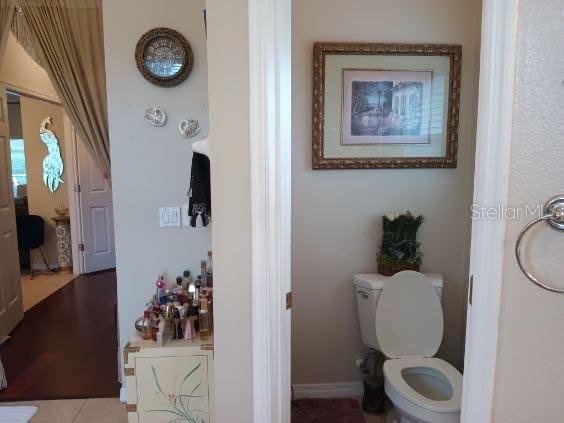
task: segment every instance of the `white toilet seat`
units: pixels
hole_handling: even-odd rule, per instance
[[[459,413],[461,409],[462,389],[462,376],[460,372],[446,361],[436,358],[410,358],[389,359],[384,362],[384,373],[388,386],[405,400],[414,405],[420,407],[424,410],[439,413]],[[451,399],[440,401],[433,400],[419,393],[408,384],[402,374],[402,370],[410,368],[427,368],[437,371],[444,376],[449,383],[452,389]]]

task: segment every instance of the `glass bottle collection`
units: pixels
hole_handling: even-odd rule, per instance
[[[163,276],[159,276],[156,282],[156,291],[152,299],[146,306],[143,316],[136,321],[135,326],[140,333],[144,340],[153,340],[162,346],[167,339],[180,340],[192,342],[198,339],[205,341],[209,339],[213,330],[213,274],[212,251],[209,250],[207,260],[201,260],[201,274],[194,280],[189,270],[184,271],[182,277],[176,277],[176,285],[168,290]]]

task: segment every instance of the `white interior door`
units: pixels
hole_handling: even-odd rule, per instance
[[[115,253],[112,194],[110,185],[93,162],[81,141],[77,139],[77,153],[78,177],[80,189],[80,207],[81,213],[83,249],[82,254],[84,274],[108,269],[115,267]]]
[[[8,113],[5,87],[0,83],[0,215],[0,340],[10,333],[15,326],[23,317],[23,311],[20,276],[15,210],[11,185],[11,161],[10,157]]]

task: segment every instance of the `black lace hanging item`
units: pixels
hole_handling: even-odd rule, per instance
[[[192,159],[191,175],[190,180],[190,185],[188,193],[189,199],[189,215],[191,216],[190,223],[191,227],[196,227],[198,216],[201,216],[203,226],[208,226],[211,214],[211,196],[210,173],[210,162],[208,157],[202,154],[194,152]]]

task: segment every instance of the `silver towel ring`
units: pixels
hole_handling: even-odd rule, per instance
[[[521,231],[517,238],[515,249],[515,251],[517,262],[521,270],[528,279],[538,286],[548,291],[557,293],[564,294],[564,288],[556,288],[540,281],[524,267],[521,256],[521,247],[522,241],[525,235],[533,226],[542,221],[546,221],[552,228],[560,231],[564,231],[564,195],[559,195],[548,200],[544,207],[544,215],[535,219],[527,224]]]

